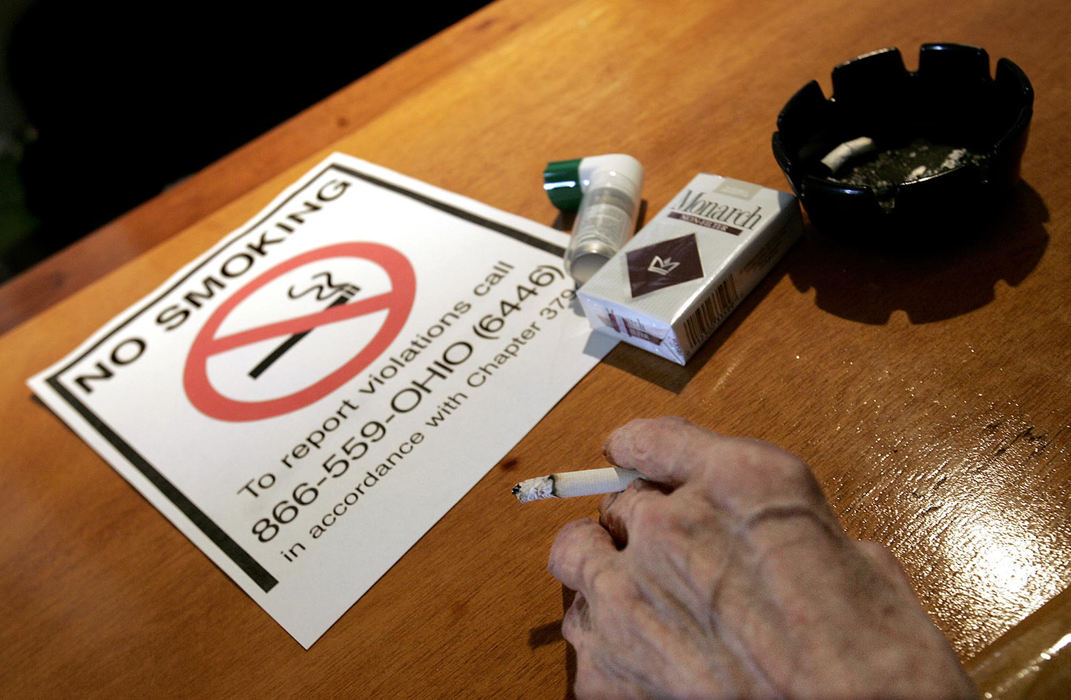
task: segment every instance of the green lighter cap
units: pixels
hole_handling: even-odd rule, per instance
[[[579,207],[583,195],[580,178],[579,168],[582,159],[576,159],[548,162],[543,174],[544,189],[553,205],[563,211],[576,211]]]

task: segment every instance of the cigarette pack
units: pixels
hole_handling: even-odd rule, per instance
[[[794,195],[730,178],[699,173],[577,292],[591,327],[683,365],[799,237],[802,226],[800,208]]]

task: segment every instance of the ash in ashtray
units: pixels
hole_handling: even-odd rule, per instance
[[[858,187],[870,187],[882,199],[884,194],[890,194],[894,186],[933,176],[973,162],[978,162],[980,158],[965,148],[932,143],[924,140],[917,140],[903,146],[868,150],[844,163],[831,177],[835,182]]]

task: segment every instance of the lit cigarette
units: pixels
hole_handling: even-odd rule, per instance
[[[843,165],[846,161],[855,156],[873,150],[875,146],[874,141],[868,137],[860,137],[843,143],[838,146],[829,152],[821,161],[829,169],[831,173],[836,173]]]
[[[512,492],[521,503],[552,498],[566,498],[610,493],[622,491],[634,480],[643,476],[638,471],[614,467],[557,473],[525,480],[512,487]]]

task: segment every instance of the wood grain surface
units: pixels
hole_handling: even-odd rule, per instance
[[[1001,659],[1041,660],[1071,628],[1064,590],[1071,579],[1071,310],[1071,215],[1066,128],[1071,112],[1070,5],[1056,0],[898,3],[590,0],[500,0],[1,288],[3,412],[0,573],[0,696],[155,695],[566,696],[574,666],[559,629],[564,591],[544,570],[550,543],[562,523],[594,514],[597,498],[518,505],[508,491],[513,482],[562,466],[600,467],[602,439],[616,426],[637,416],[678,414],[719,431],[771,440],[808,461],[850,535],[887,544],[900,560],[927,610],[986,690],[1006,688],[1007,669],[994,671],[987,649],[1004,636]],[[712,172],[787,190],[769,143],[780,106],[805,82],[816,78],[828,93],[832,66],[873,49],[897,46],[914,69],[919,44],[932,41],[966,42],[1015,61],[1032,79],[1037,98],[1020,184],[1007,202],[979,202],[987,218],[972,243],[929,256],[878,256],[832,243],[811,230],[685,368],[623,345],[614,351],[307,652],[29,393],[25,382],[248,218],[331,149],[345,152],[548,225],[557,217],[539,184],[547,160],[610,152],[629,152],[645,164],[647,211],[660,209],[696,172]]]

